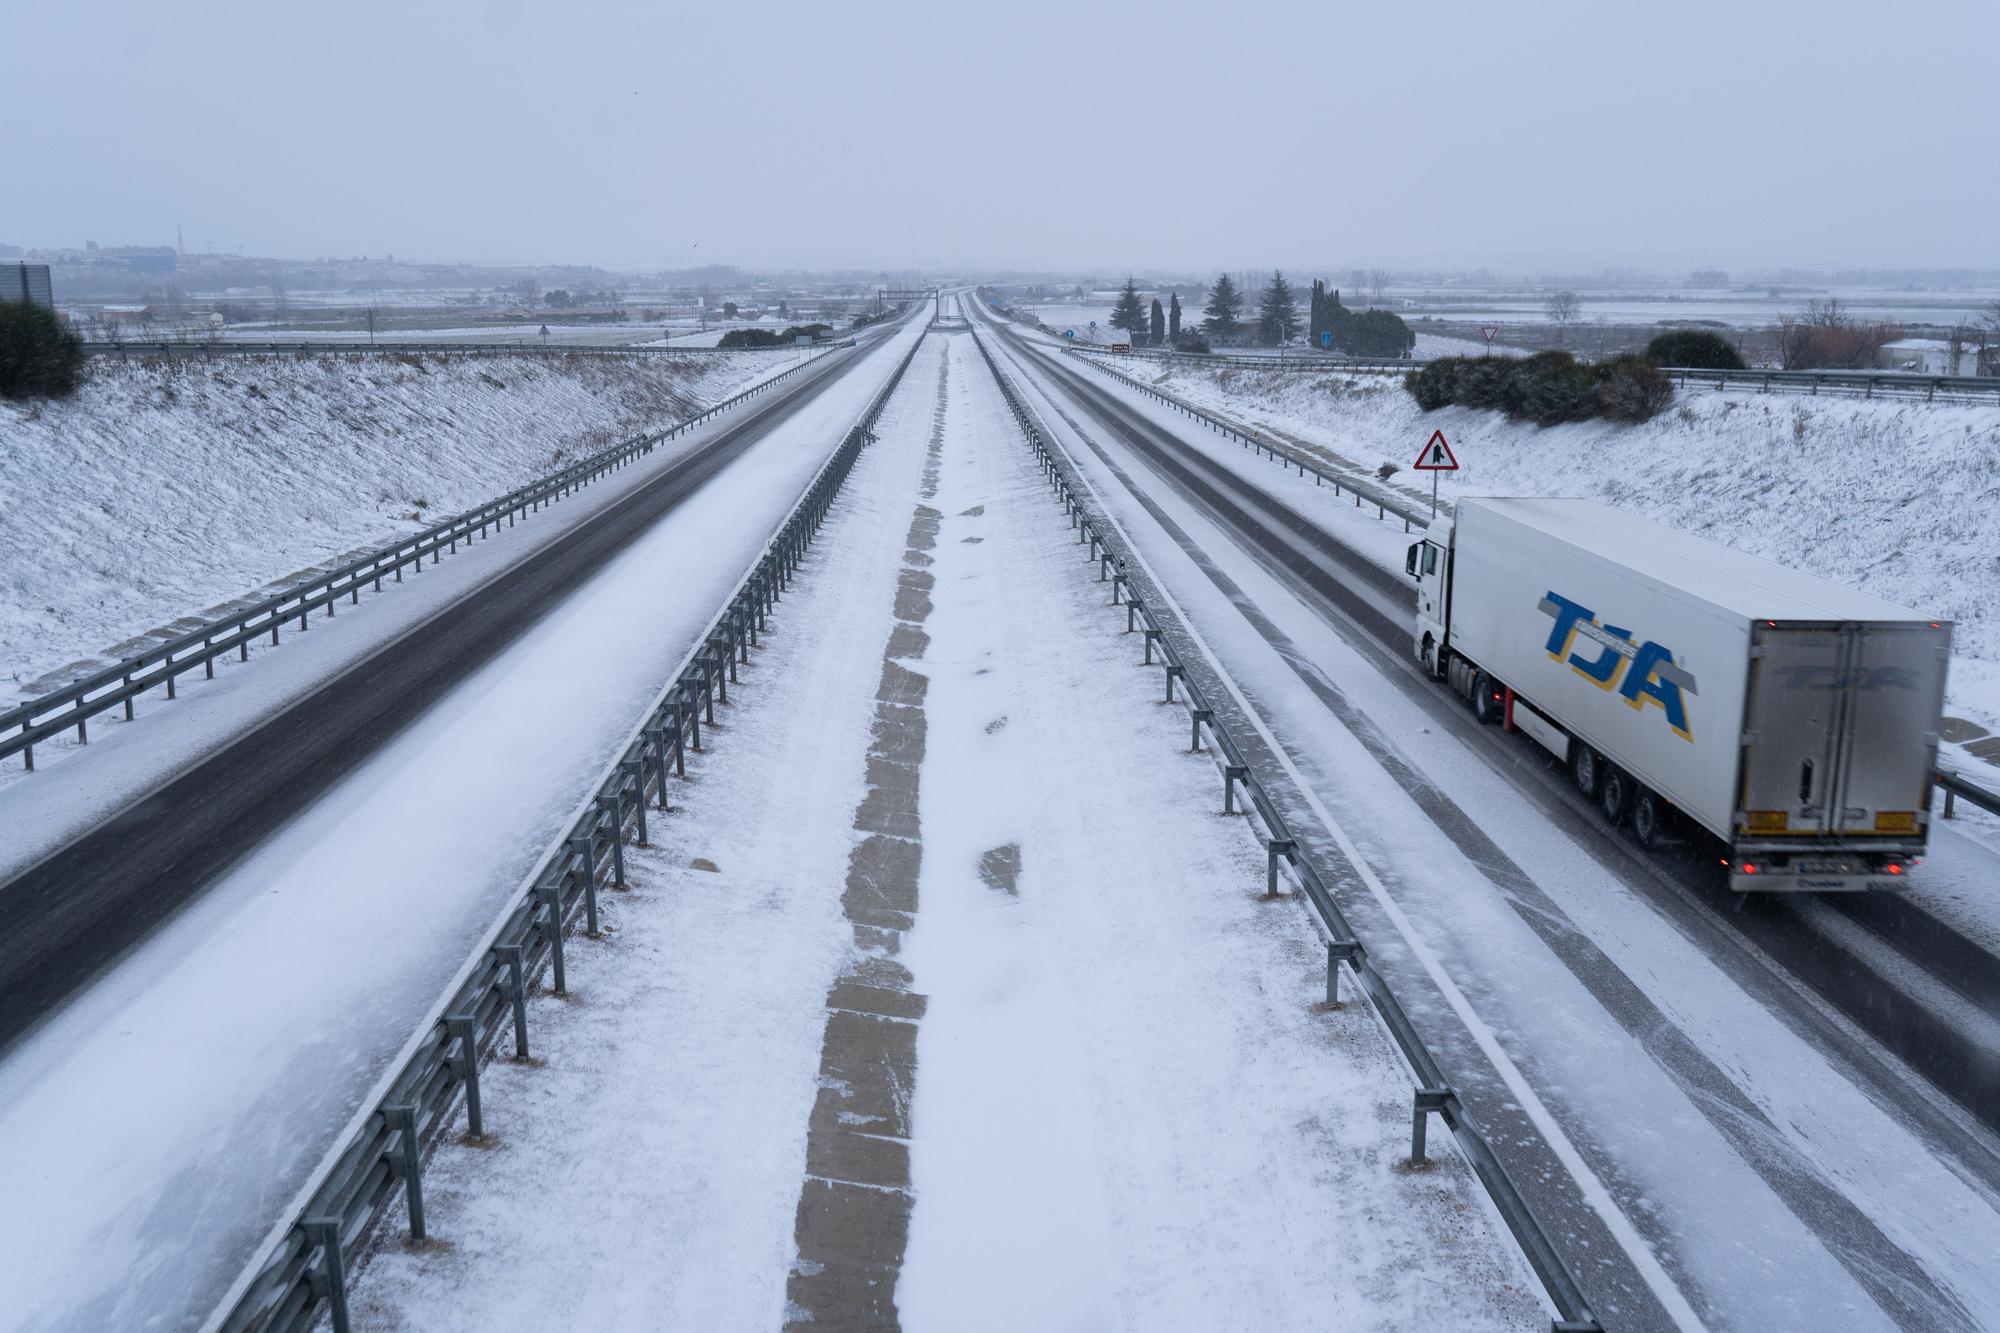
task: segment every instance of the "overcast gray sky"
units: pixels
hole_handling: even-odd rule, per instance
[[[2000,101],[1992,86],[2000,2],[1767,4],[1331,3],[867,0],[841,4],[419,2],[314,4],[72,0],[9,6],[0,92],[0,240],[19,244],[170,243],[179,223],[191,249],[510,262],[1108,268],[1447,263],[1566,268],[1617,262],[2000,267]]]

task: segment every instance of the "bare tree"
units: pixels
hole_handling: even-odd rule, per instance
[[[1545,303],[1545,310],[1551,322],[1556,325],[1560,334],[1566,334],[1567,328],[1579,319],[1581,307],[1580,299],[1574,292],[1566,289],[1550,294]]]
[[[1386,290],[1390,280],[1390,275],[1386,270],[1379,268],[1371,268],[1367,274],[1368,287],[1373,303],[1379,305],[1383,303]]]
[[[1854,318],[1836,297],[1810,301],[1799,317],[1784,317],[1778,326],[1779,363],[1786,369],[1858,369],[1875,367],[1881,347],[1901,337],[1900,327],[1888,322],[1864,323]]]

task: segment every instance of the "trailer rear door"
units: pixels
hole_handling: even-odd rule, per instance
[[[1949,628],[1920,624],[1774,625],[1764,622],[1755,626],[1738,822],[1747,836],[1830,836],[1907,839],[1921,836],[1928,803],[1949,646]]]

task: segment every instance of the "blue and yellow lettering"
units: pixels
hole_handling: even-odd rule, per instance
[[[1549,590],[1540,609],[1554,617],[1555,623],[1547,640],[1546,649],[1552,658],[1560,661],[1568,651],[1571,640],[1579,623],[1591,623],[1594,619],[1594,612]]]
[[[1670,650],[1650,640],[1640,647],[1632,667],[1618,693],[1635,709],[1642,709],[1649,698],[1662,708],[1672,730],[1686,740],[1692,741],[1690,724],[1680,683],[1685,674],[1675,667]]]
[[[1615,685],[1628,657],[1611,644],[1605,644],[1599,657],[1593,661],[1574,653],[1567,659],[1571,668],[1603,689],[1609,690]],[[1622,628],[1607,625],[1603,627],[1603,634],[1630,643],[1630,632]]]

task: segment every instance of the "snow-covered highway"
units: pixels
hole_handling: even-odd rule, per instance
[[[1324,1008],[1321,941],[1293,899],[1263,900],[1263,848],[1219,808],[1210,756],[1188,754],[1184,715],[1159,706],[1158,684],[1049,492],[970,337],[933,335],[906,375],[801,581],[722,716],[729,742],[696,768],[654,850],[632,854],[634,892],[611,899],[605,941],[576,941],[572,999],[536,1001],[543,1060],[491,1067],[483,1094],[495,1144],[442,1146],[425,1188],[435,1247],[382,1241],[354,1287],[356,1319],[365,1326],[669,1328],[1392,1328],[1416,1318],[1452,1328],[1536,1327],[1547,1323],[1533,1280],[1461,1161],[1408,1171],[1409,1079],[1364,1005]]]
[[[1408,632],[1376,550],[1408,539],[1152,402],[996,330],[1045,416],[1288,754],[1311,798],[1349,834],[1383,888],[1355,907],[1430,961],[1407,972],[1410,986],[1429,990],[1455,1083],[1488,1116],[1549,1225],[1564,1231],[1602,1315],[1611,1325],[1966,1326],[2000,1319],[2000,1293],[1976,1255],[2000,1239],[2000,1168],[1982,1084],[1997,1045],[1994,960],[1972,939],[1917,953],[1881,923],[1890,903],[1749,903],[1702,889],[1693,868],[1645,857],[1608,835],[1540,758],[1481,729],[1409,666]],[[1992,877],[2000,862],[1976,840],[1943,836],[1925,874]],[[1905,1023],[1884,996],[1927,1004],[1929,1024]],[[1922,1060],[1957,1101],[1915,1070]]]
[[[50,1015],[0,1062],[0,1172],[10,1185],[0,1224],[0,1328],[196,1327],[346,1122],[677,658],[918,332],[907,328],[690,437],[686,446],[631,470],[545,544],[503,542],[425,573],[425,594],[383,596],[308,636],[334,669],[250,733],[248,752],[166,752],[168,780],[78,842],[0,891],[73,912],[63,932],[8,935],[11,1032],[115,957],[87,992]],[[52,826],[49,793],[88,791],[92,767],[151,758],[143,733],[185,731],[199,714],[241,710],[257,676],[281,675],[282,655],[242,671],[243,684],[142,718],[120,745],[103,744],[0,795],[10,841]]]

